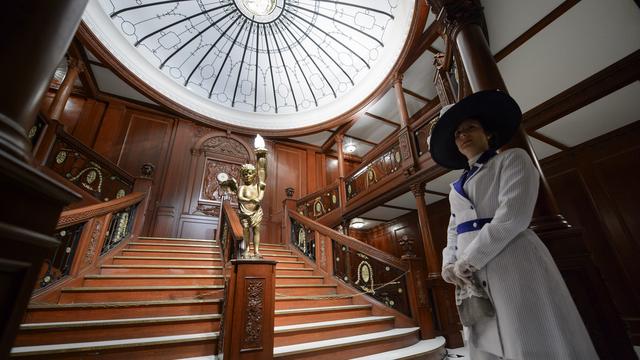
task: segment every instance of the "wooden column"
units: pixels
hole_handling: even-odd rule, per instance
[[[60,120],[61,117],[67,102],[73,89],[74,82],[75,82],[81,72],[84,71],[84,64],[79,60],[71,57],[68,61],[68,66],[66,74],[63,81],[58,90],[49,108],[49,116],[51,119]]]
[[[225,359],[239,359],[263,360],[273,359],[274,335],[275,285],[275,274],[276,260],[245,260],[235,259],[231,261],[233,269],[228,282],[223,315],[223,325],[219,350],[218,351],[223,353]]]
[[[60,212],[64,206],[81,198],[62,185],[44,175],[32,166],[31,144],[25,132],[33,126],[42,96],[47,88],[53,73],[68,47],[78,25],[87,0],[70,1],[24,0],[7,3],[0,16],[0,30],[3,36],[0,46],[0,68],[4,69],[3,78],[4,86],[0,87],[0,175],[0,186],[3,196],[0,205],[0,288],[0,358],[4,359],[8,357],[43,261],[60,244],[52,237]]]
[[[335,138],[336,148],[337,146],[338,162],[338,166],[339,178],[344,178],[345,173],[344,156],[343,146],[344,136],[343,134],[336,134]]]
[[[429,226],[426,201],[425,200],[425,184],[421,182],[410,184],[410,189],[416,199],[416,203],[419,221],[420,231],[422,238],[423,248],[424,248],[427,273],[427,277],[431,279],[438,278],[440,277],[441,270],[440,257],[433,242]]]
[[[401,116],[401,127],[404,128],[408,126],[410,116],[409,116],[402,86],[403,74],[397,74],[393,82],[393,86],[395,91],[398,108]]]

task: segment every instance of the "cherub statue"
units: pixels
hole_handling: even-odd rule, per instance
[[[264,140],[258,134],[255,144],[256,147],[255,151],[257,162],[256,166],[249,164],[245,164],[241,167],[240,174],[242,183],[238,186],[237,181],[226,174],[222,173],[218,174],[218,180],[223,190],[237,194],[239,206],[238,212],[240,221],[243,228],[243,240],[239,247],[242,252],[241,258],[262,258],[259,252],[260,234],[260,227],[263,215],[263,211],[260,203],[264,196],[264,192],[266,185],[266,159],[267,151],[265,147]],[[251,238],[251,231],[253,235],[254,256],[250,256],[250,250],[248,245]]]

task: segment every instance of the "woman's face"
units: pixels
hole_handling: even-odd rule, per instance
[[[490,135],[486,133],[479,121],[475,119],[466,119],[461,122],[454,133],[455,141],[458,150],[466,157],[470,159],[480,154],[489,149],[489,141]]]

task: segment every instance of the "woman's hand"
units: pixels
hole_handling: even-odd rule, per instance
[[[459,260],[453,265],[453,269],[454,275],[466,284],[470,284],[471,282],[472,273],[478,270],[470,264],[465,260]]]
[[[454,268],[454,264],[448,264],[443,267],[441,274],[442,277],[445,282],[461,287],[465,285],[465,282],[461,279],[455,275]]]

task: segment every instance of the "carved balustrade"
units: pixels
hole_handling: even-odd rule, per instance
[[[291,219],[291,244],[295,247],[308,258],[313,261],[315,261],[315,251],[316,245],[315,232],[296,221]]]
[[[350,176],[345,179],[345,189],[347,202],[359,195],[366,192],[378,183],[395,174],[401,169],[403,159],[401,153],[399,142],[394,142],[391,146],[370,162],[368,162],[359,168]]]
[[[139,234],[144,220],[144,215],[147,205],[147,192],[135,192],[123,197],[102,203],[65,211],[60,216],[54,236],[60,243],[47,260],[43,264],[34,296],[38,297],[59,287],[60,283],[73,280],[106,260],[109,255],[109,250],[123,246],[133,236]]]
[[[334,183],[321,190],[308,195],[300,199],[296,203],[296,208],[298,213],[315,220],[341,207],[339,189],[339,183]]]

